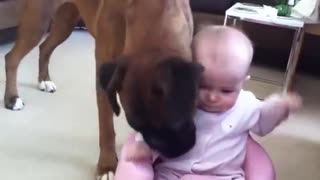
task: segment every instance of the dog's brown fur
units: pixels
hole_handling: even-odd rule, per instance
[[[17,40],[12,50],[5,56],[6,66],[6,79],[5,102],[7,108],[11,108],[18,96],[17,85],[17,72],[18,66],[22,58],[33,48],[37,45],[47,29],[53,16],[53,19],[49,35],[40,46],[39,67],[39,81],[46,81],[50,80],[48,67],[50,56],[56,47],[68,38],[79,19],[81,17],[84,21],[88,30],[96,40],[96,48],[95,53],[97,74],[98,76],[100,66],[106,62],[110,62],[120,55],[129,56],[131,60],[141,75],[140,78],[147,78],[143,73],[151,73],[150,68],[154,62],[147,59],[157,59],[167,56],[178,56],[182,58],[191,60],[191,54],[190,47],[193,31],[193,22],[189,5],[189,0],[26,0],[23,6]],[[98,110],[99,114],[100,146],[100,153],[97,171],[99,175],[115,170],[117,161],[115,151],[115,134],[113,126],[113,113],[109,103],[108,97],[97,81],[96,85]]]

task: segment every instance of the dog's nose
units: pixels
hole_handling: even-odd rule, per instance
[[[190,150],[194,145],[196,140],[196,134],[195,127],[193,126],[189,126],[191,127],[181,129],[177,129],[174,131],[167,132],[164,134],[168,134],[168,136],[159,136],[155,135],[149,136],[144,136],[144,138],[147,143],[152,148],[158,151],[159,153],[168,158],[175,158],[184,154]]]
[[[163,155],[169,158],[175,158],[182,155],[186,153],[191,149],[192,149],[195,144],[196,138],[196,136],[195,131],[186,131],[181,133],[176,139],[175,137],[173,142],[167,146],[169,147],[167,151],[163,153]]]
[[[176,142],[175,142],[177,147],[174,151],[173,156],[177,156],[176,157],[186,153],[187,152],[191,149],[192,149],[196,142],[196,133],[195,126],[190,124],[191,125],[185,126],[185,128],[184,129],[180,129],[180,131],[178,131]]]

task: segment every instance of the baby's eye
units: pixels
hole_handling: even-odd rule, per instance
[[[222,92],[226,94],[233,93],[235,91],[233,90],[227,89],[223,89]]]
[[[204,84],[200,84],[199,88],[200,86],[200,89],[209,89],[209,86],[208,86]]]

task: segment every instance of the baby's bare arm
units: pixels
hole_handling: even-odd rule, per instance
[[[261,106],[260,110],[260,114],[258,122],[252,130],[252,131],[261,136],[263,136],[269,133],[283,121],[288,118],[289,114],[294,112],[296,111],[301,107],[302,101],[299,95],[291,93],[290,94],[282,95],[278,95],[276,94],[271,96],[264,101]]]

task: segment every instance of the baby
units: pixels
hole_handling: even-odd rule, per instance
[[[301,104],[301,100],[299,96],[295,94],[288,94],[282,95],[274,94],[262,101],[258,100],[253,93],[243,90],[243,84],[248,78],[248,73],[253,55],[253,47],[251,41],[240,31],[230,27],[220,26],[211,26],[205,28],[196,34],[193,45],[194,60],[206,68],[202,75],[199,89],[198,106],[194,119],[197,131],[196,136],[196,144],[190,151],[177,158],[171,159],[158,155],[143,142],[143,138],[138,134],[135,142],[129,147],[125,158],[130,161],[144,163],[153,163],[156,159],[160,161],[147,171],[153,171],[152,176],[148,177],[151,180],[170,180],[187,179],[184,175],[195,174],[192,179],[201,180],[245,180],[245,174],[243,168],[242,170],[246,154],[246,146],[249,135],[249,131],[262,137],[269,133],[292,113],[300,108]]]

